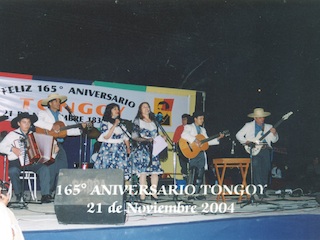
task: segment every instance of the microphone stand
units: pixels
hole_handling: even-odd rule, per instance
[[[177,152],[175,143],[173,141],[167,133],[163,127],[158,121],[152,112],[153,118],[154,116],[154,121],[156,124],[159,129],[160,127],[161,132],[166,136],[166,140],[168,141],[172,148],[173,152],[173,163],[174,179],[173,177],[174,182],[174,186],[176,186],[176,169],[177,159],[176,161]],[[184,200],[178,198],[178,195],[174,194],[173,196],[173,200],[177,206],[179,204],[176,202],[183,202],[187,205],[193,205],[193,203],[188,201]],[[171,202],[171,200],[167,200],[165,201],[158,201],[158,203]]]
[[[21,198],[16,200],[18,201],[16,202],[9,202],[8,207],[13,208],[24,209],[28,209],[27,204],[24,200],[25,184],[25,169],[27,153],[27,138],[23,136],[23,137],[20,138],[20,140],[23,144],[24,153],[23,157],[23,161],[24,163],[22,167],[22,172],[23,174],[21,182],[22,191],[21,194]],[[27,136],[28,132],[26,135]],[[18,205],[15,205],[16,204]]]
[[[240,208],[242,208],[246,206],[251,204],[252,206],[256,201],[256,204],[262,204],[262,203],[274,205],[278,206],[278,204],[267,202],[262,200],[264,199],[262,198],[258,201],[255,200],[252,194],[251,195],[249,200],[244,201],[244,205],[240,206]],[[252,142],[248,145],[250,148],[250,172],[251,178],[250,176],[250,181],[251,187],[253,184],[253,169],[252,165],[253,161],[253,153],[252,155],[253,149],[256,145],[256,143]]]
[[[86,142],[83,143],[83,138],[82,133],[85,131],[82,131],[80,135],[79,146],[79,151],[78,168],[81,169],[82,167],[82,148],[84,144],[84,148],[86,148],[87,144]],[[63,106],[65,107],[65,108],[72,117],[72,119],[75,123],[80,124],[76,117],[71,110],[68,105]],[[86,141],[88,140],[84,140]]]
[[[232,140],[232,145],[230,154],[233,155],[235,154],[235,148],[236,144],[234,140]]]
[[[136,203],[141,204],[145,204],[150,205],[150,203],[148,203],[140,201],[136,201],[136,196],[135,196],[131,193],[129,193],[129,200],[125,201],[128,202],[132,203],[130,204]],[[134,140],[129,132],[123,128],[123,124],[124,125],[121,121],[123,119],[120,119],[120,122],[118,126],[119,126],[121,130],[125,133],[125,135],[129,138],[130,142],[133,142]],[[133,173],[133,158],[130,164],[131,164],[130,183],[133,188],[134,184]],[[130,161],[129,155],[128,157],[129,161]]]

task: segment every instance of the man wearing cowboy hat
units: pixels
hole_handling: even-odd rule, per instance
[[[22,184],[20,180],[20,175],[24,166],[24,170],[32,171],[38,174],[40,178],[40,184],[42,197],[41,200],[42,203],[47,203],[51,202],[50,187],[49,183],[50,181],[50,175],[48,167],[42,163],[38,163],[30,164],[28,154],[26,154],[26,142],[28,134],[31,133],[30,129],[33,123],[38,120],[37,116],[35,114],[31,115],[27,112],[23,112],[18,114],[18,116],[11,121],[11,127],[17,129],[9,132],[0,144],[0,152],[6,154],[9,161],[9,174],[12,185],[16,196],[18,200],[23,202],[23,188]]]
[[[51,93],[47,98],[42,100],[41,103],[42,106],[47,106],[48,108],[44,110],[39,111],[38,116],[38,121],[34,123],[35,126],[49,131],[60,132],[60,125],[55,123],[59,121],[66,125],[65,119],[60,113],[60,108],[61,104],[67,101],[67,96],[60,95],[56,93]],[[57,138],[59,150],[55,158],[55,162],[49,166],[50,174],[50,189],[51,195],[55,191],[57,182],[57,180],[60,169],[68,168],[67,155],[63,146],[64,138]],[[67,136],[77,136],[82,134],[79,128],[72,128],[67,130]],[[85,128],[86,124],[82,122],[82,127]]]
[[[253,113],[248,114],[248,117],[254,118],[254,120],[245,124],[238,132],[236,135],[236,137],[240,143],[244,145],[248,145],[252,144],[252,140],[255,139],[258,133],[267,133],[270,129],[270,133],[262,141],[263,145],[259,153],[252,158],[253,179],[253,183],[256,185],[260,184],[264,186],[268,184],[270,170],[271,170],[271,150],[272,148],[271,143],[277,142],[279,138],[278,134],[276,130],[272,125],[264,123],[265,117],[272,115],[270,112],[265,112],[263,108],[255,108]]]

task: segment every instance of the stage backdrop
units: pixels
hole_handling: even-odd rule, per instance
[[[64,116],[68,125],[76,123],[65,108],[67,104],[76,118],[80,122],[92,122],[96,128],[100,127],[101,120],[106,106],[110,103],[115,103],[119,104],[121,111],[121,118],[132,121],[136,115],[141,102],[146,101],[151,105],[151,109],[154,113],[166,132],[171,136],[177,126],[181,124],[181,115],[184,113],[191,113],[195,110],[196,95],[196,91],[192,90],[173,89],[157,87],[122,84],[108,82],[94,81],[83,85],[83,81],[74,81],[69,82],[62,80],[56,80],[28,75],[4,73],[0,73],[0,116],[5,115],[9,117],[8,121],[12,120],[20,112],[38,113],[38,111],[45,108],[41,104],[41,100],[47,98],[50,93],[57,93],[61,95],[65,95],[69,98],[66,103],[62,105],[61,112]],[[78,140],[67,140],[67,145],[69,141],[72,149],[68,149],[69,166],[73,166],[72,162],[85,161],[89,159],[92,150],[90,149],[88,155],[79,157],[82,153],[76,150],[81,147],[82,143]],[[163,166],[165,172],[172,172],[172,157],[169,153],[169,160]]]

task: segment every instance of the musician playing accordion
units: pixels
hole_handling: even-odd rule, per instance
[[[42,195],[41,202],[44,203],[50,203],[52,200],[50,193],[49,195],[50,187],[49,183],[50,181],[50,175],[49,170],[47,166],[41,163],[32,163],[27,153],[28,142],[28,136],[31,132],[31,127],[34,122],[38,120],[38,118],[35,114],[31,115],[27,112],[23,112],[18,114],[18,116],[11,121],[11,126],[16,129],[7,134],[0,144],[0,152],[7,155],[7,159],[9,160],[9,175],[13,188],[15,194],[18,201],[23,202],[24,200],[23,191],[24,193],[24,188],[20,179],[20,175],[22,171],[32,171],[38,174],[40,179],[41,195]]]

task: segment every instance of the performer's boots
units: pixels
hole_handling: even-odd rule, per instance
[[[204,200],[205,198],[205,196],[203,195],[198,195],[200,193],[202,182],[203,184],[204,169],[192,169],[195,171],[192,171],[196,174],[195,187],[195,194],[196,192],[197,196],[192,196],[188,197],[189,201],[191,199]]]
[[[187,186],[188,184],[193,185],[195,182],[195,177],[197,173],[197,168],[193,167],[190,169],[189,175],[187,181]]]
[[[19,202],[23,202],[24,201],[23,196],[23,195],[21,192],[20,194],[16,194],[16,201]]]
[[[203,169],[198,169],[197,173],[196,184],[196,193],[198,194],[200,193],[202,182],[203,184],[204,169],[202,168]]]

